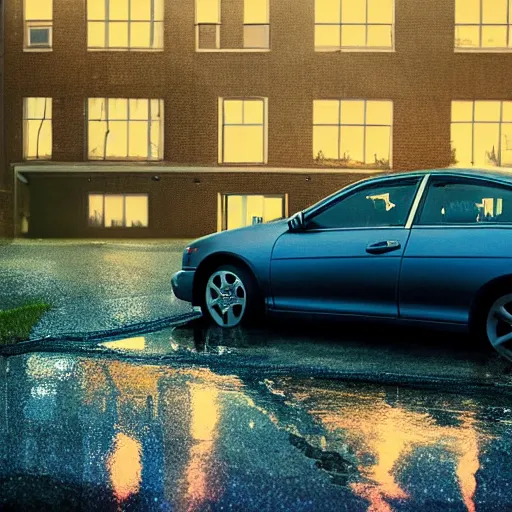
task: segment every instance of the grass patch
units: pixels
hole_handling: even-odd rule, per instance
[[[20,307],[8,310],[0,311],[0,345],[13,344],[28,339],[32,328],[41,318],[43,314],[51,309],[50,305],[42,302],[28,304]]]

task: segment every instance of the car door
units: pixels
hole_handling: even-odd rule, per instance
[[[512,273],[512,188],[504,182],[494,182],[489,179],[456,175],[432,175],[425,196],[422,200],[412,227],[409,241],[404,254],[400,279],[399,310],[400,318],[465,324],[468,320],[471,306],[478,290],[487,283],[500,276]]]
[[[406,225],[422,176],[404,178],[389,178],[360,186],[337,198],[305,218],[305,229],[298,231],[288,231],[277,240],[271,257],[271,282],[274,306],[277,310],[396,317],[398,313],[397,300],[397,287],[401,258],[409,236],[409,230]]]

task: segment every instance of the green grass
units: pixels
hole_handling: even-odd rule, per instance
[[[41,318],[43,314],[51,309],[50,305],[43,302],[36,302],[12,309],[8,310],[0,310],[0,345],[13,344],[28,339],[32,328]]]

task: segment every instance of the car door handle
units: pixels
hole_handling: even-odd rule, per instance
[[[401,244],[397,241],[391,240],[393,241],[387,240],[389,241],[383,241],[368,245],[365,251],[371,254],[381,254],[397,250],[401,248]]]

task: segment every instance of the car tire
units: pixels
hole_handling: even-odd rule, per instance
[[[512,284],[511,286],[501,287],[488,295],[480,305],[475,324],[475,333],[478,341],[494,347],[497,351],[501,353],[512,350]]]
[[[218,326],[225,328],[232,328],[251,323],[261,311],[260,304],[262,303],[256,281],[250,272],[241,266],[229,264],[220,266],[208,274],[202,292],[202,310],[204,318]]]

